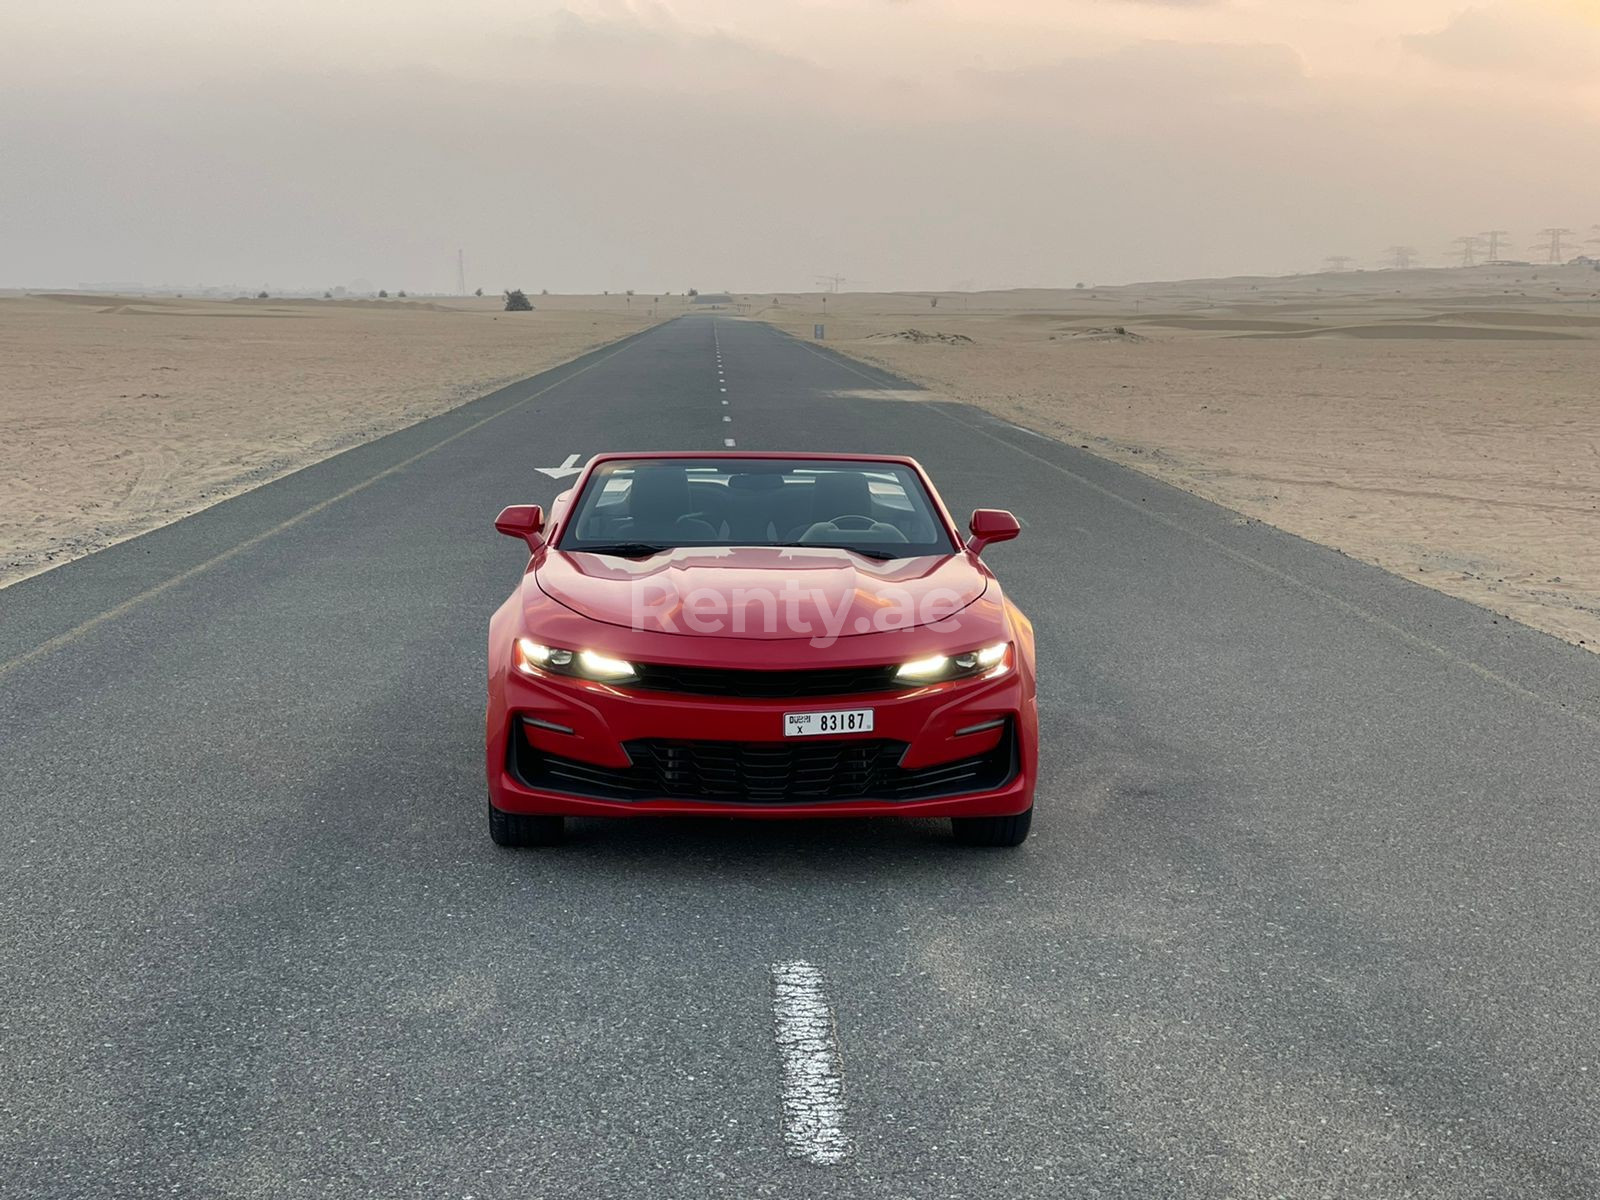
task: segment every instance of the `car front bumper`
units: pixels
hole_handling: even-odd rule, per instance
[[[653,815],[714,815],[779,819],[857,816],[967,817],[1015,815],[1032,805],[1037,756],[1035,704],[1017,670],[994,679],[955,682],[894,693],[782,700],[727,699],[628,689],[601,684],[508,673],[491,699],[485,751],[491,802],[504,811],[527,814],[614,816]],[[785,738],[782,733],[785,712],[872,708],[873,732],[835,738]]]

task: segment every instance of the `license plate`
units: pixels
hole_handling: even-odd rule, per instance
[[[784,713],[784,733],[786,737],[799,737],[868,732],[873,731],[873,709],[791,713]]]

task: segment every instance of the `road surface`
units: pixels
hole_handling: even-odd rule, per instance
[[[7,1197],[259,1196],[288,1197],[1592,1197],[1600,1192],[1600,659],[978,412],[919,399],[913,386],[753,323],[699,315],[670,323],[0,593],[0,932],[0,1195]],[[481,751],[485,625],[524,561],[490,523],[504,503],[551,501],[563,466],[602,450],[723,447],[910,452],[927,466],[953,508],[1009,507],[1026,529],[988,557],[1038,627],[1044,740],[1035,836],[1018,852],[960,850],[937,823],[578,822],[570,845],[552,853],[498,851],[486,838]],[[821,1129],[797,1129],[786,1103],[811,1054],[821,1073]]]

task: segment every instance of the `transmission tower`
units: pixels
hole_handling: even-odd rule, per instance
[[[1460,248],[1461,256],[1461,266],[1466,267],[1474,267],[1477,262],[1477,254],[1482,245],[1482,238],[1476,235],[1467,235],[1454,239],[1453,244]]]
[[[462,249],[458,249],[457,264],[457,295],[465,296],[467,292],[464,268],[464,257]]]
[[[841,284],[845,282],[846,277],[839,275],[820,275],[815,277],[815,282],[824,287],[828,293],[837,293]]]
[[[1390,265],[1397,269],[1408,269],[1414,264],[1417,252],[1414,247],[1399,245],[1389,247],[1386,252]]]
[[[1559,264],[1564,261],[1562,239],[1568,237],[1575,236],[1576,231],[1570,229],[1555,227],[1539,230],[1539,235],[1547,240],[1547,262],[1551,264]]]
[[[1351,256],[1335,255],[1325,258],[1324,263],[1325,267],[1332,272],[1339,273],[1347,271],[1354,260]]]
[[[1482,232],[1478,236],[1486,240],[1488,244],[1487,261],[1492,262],[1500,259],[1501,240],[1509,235],[1507,230],[1491,230]]]

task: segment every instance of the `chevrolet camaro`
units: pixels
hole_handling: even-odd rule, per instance
[[[531,553],[519,584],[489,622],[486,744],[490,834],[503,847],[560,842],[568,816],[707,815],[758,818],[889,816],[949,818],[958,841],[981,846],[1018,846],[1030,828],[1037,762],[1034,631],[980,556],[987,545],[1017,536],[1020,524],[1009,512],[979,508],[962,536],[919,463],[901,456],[729,452],[600,454],[545,514],[537,504],[506,507],[495,521],[498,531],[525,541]]]

